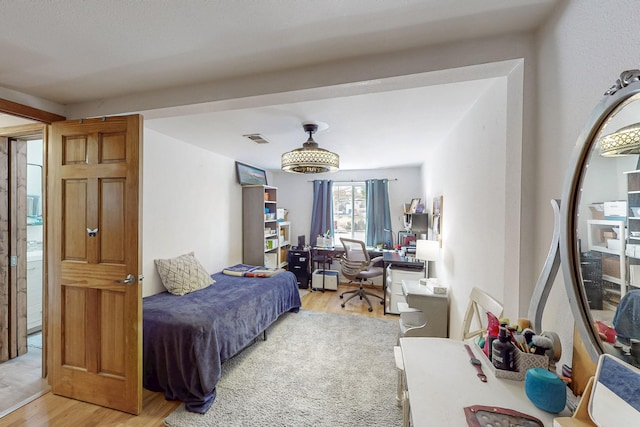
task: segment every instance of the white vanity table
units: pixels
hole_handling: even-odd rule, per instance
[[[465,407],[476,405],[494,406],[514,410],[534,417],[543,422],[545,426],[552,426],[554,418],[558,416],[569,416],[569,412],[566,408],[560,415],[543,411],[534,406],[526,396],[524,388],[524,382],[505,379],[497,379],[481,357],[479,348],[471,344],[475,356],[482,361],[482,367],[488,381],[484,384],[476,375],[476,370],[470,363],[470,358],[462,341],[440,338],[427,338],[413,337],[400,339],[406,383],[408,391],[412,425],[416,427],[424,426],[453,427],[467,426],[464,411]]]

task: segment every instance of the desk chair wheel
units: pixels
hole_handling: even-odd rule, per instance
[[[345,303],[342,303],[341,306],[343,309],[345,307]],[[341,298],[342,298],[342,297],[341,296]]]
[[[374,311],[373,310],[372,307],[369,307],[368,310],[370,312]]]
[[[380,303],[382,306],[384,304],[384,300],[380,300],[379,304]]]
[[[343,294],[340,294],[339,297],[341,299],[343,299]],[[344,303],[342,306],[344,307]]]

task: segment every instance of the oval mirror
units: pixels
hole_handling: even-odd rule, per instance
[[[561,230],[560,249],[565,283],[578,330],[593,360],[603,353],[612,354],[635,366],[640,366],[640,80],[640,70],[624,71],[614,86],[609,89],[593,113],[578,141],[564,186],[561,213]]]

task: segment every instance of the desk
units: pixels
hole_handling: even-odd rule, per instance
[[[425,263],[418,261],[412,257],[405,257],[394,251],[384,251],[383,258],[384,273],[383,278],[384,308],[384,314],[399,314],[397,307],[397,302],[405,302],[402,292],[402,280],[417,280],[425,275],[423,269]]]
[[[311,247],[312,260],[316,257],[326,257],[329,259],[340,259],[345,252],[343,247],[339,246],[335,247]],[[368,247],[367,251],[371,259],[375,258],[387,253],[395,253],[395,252],[378,249],[372,247]]]
[[[335,250],[335,248],[317,247],[312,247],[310,252],[311,254],[310,260],[311,268],[311,287],[310,285],[312,291],[317,290],[323,292],[325,291],[325,272],[327,268],[327,264],[331,264],[332,260],[341,252]],[[317,269],[320,269],[320,264],[322,264],[322,288],[314,287],[313,277]]]
[[[487,377],[487,382],[483,383],[477,378],[475,369],[469,362],[469,356],[464,347],[464,342],[443,338],[429,338],[413,337],[400,339],[406,381],[409,397],[412,425],[416,427],[424,426],[453,427],[467,426],[464,413],[464,407],[476,405],[496,406],[515,410],[537,418],[543,422],[545,426],[552,426],[554,417],[571,415],[567,409],[558,415],[543,411],[534,406],[525,395],[524,382],[504,379],[497,379],[481,357],[479,348],[469,343],[477,358],[482,360],[483,370]]]
[[[385,263],[385,267],[391,264],[399,266],[420,269],[424,267],[424,262],[416,260],[414,257],[405,256],[401,256],[398,252],[394,251],[384,251],[383,256],[383,262]]]
[[[345,252],[343,247],[311,247],[311,257],[312,275],[314,270],[322,265],[323,277],[328,263],[330,270],[330,265],[333,260],[339,260]],[[372,247],[367,249],[370,259],[381,256],[384,252]],[[317,290],[324,291],[324,283],[323,284],[322,288],[314,288],[312,283],[312,290]],[[383,285],[384,283],[384,276],[383,278]],[[324,282],[324,276],[322,281]]]

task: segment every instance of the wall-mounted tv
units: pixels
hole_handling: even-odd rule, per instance
[[[236,161],[236,172],[238,183],[241,185],[267,185],[267,180],[265,171],[255,167]]]

